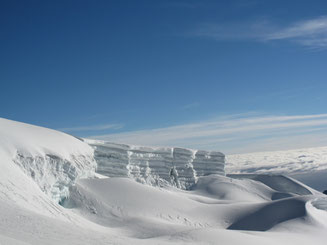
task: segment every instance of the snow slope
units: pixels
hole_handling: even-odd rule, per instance
[[[327,225],[327,200],[324,195],[293,179],[280,175],[255,174],[229,175],[213,174],[197,177],[193,185],[186,190],[173,185],[146,185],[136,181],[134,176],[118,177],[106,177],[94,173],[95,165],[93,149],[86,143],[72,136],[52,130],[0,118],[0,244],[10,245],[77,244],[204,244],[304,244],[325,244]],[[138,156],[138,161],[148,161],[147,154]]]
[[[305,183],[310,186],[320,191],[327,190],[327,147],[318,147],[312,148],[282,151],[264,152],[230,155],[226,156],[226,173],[250,173],[261,174],[259,173],[268,174],[285,174]]]
[[[224,175],[225,157],[222,153],[214,151],[204,151],[181,148],[173,148],[147,147],[113,143],[86,139],[85,141],[95,148],[95,158],[98,164],[97,173],[110,177],[129,177],[134,179],[141,183],[145,183],[156,186],[173,185],[183,189],[187,189],[195,183],[198,177],[210,174],[219,174]]]
[[[246,178],[234,179],[218,175],[201,176],[196,185],[189,191],[173,188],[161,188],[140,184],[129,178],[86,179],[78,181],[77,185],[72,188],[70,199],[64,204],[76,211],[82,216],[102,226],[121,229],[125,236],[140,239],[145,242],[150,241],[156,244],[169,242],[178,243],[215,243],[221,240],[221,236],[225,237],[225,244],[256,244],[282,242],[289,244],[303,244],[310,241],[316,244],[324,244],[326,238],[325,231],[327,222],[316,214],[312,214],[312,210],[318,210],[311,205],[308,210],[307,206],[312,200],[321,199],[323,195],[300,195],[295,193],[301,186],[305,190],[306,186],[296,182],[293,183],[292,191],[287,198],[275,194],[281,193],[260,182]],[[293,222],[291,226],[282,227],[286,222]],[[326,200],[323,200],[321,206],[326,205]],[[268,233],[257,233],[264,230]],[[291,178],[284,182],[292,182]],[[250,239],[246,243],[242,239]],[[240,231],[248,230],[246,234]],[[303,231],[311,231],[304,234]]]

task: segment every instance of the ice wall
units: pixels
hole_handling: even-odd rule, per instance
[[[195,183],[198,177],[213,174],[217,174],[224,175],[225,157],[222,153],[214,151],[209,151],[193,150],[181,148],[162,148],[144,147],[98,141],[86,140],[95,150],[95,158],[97,162],[97,172],[108,177],[117,177],[128,176],[142,183],[161,186],[171,184],[183,189],[187,189]]]
[[[49,154],[31,155],[26,152],[22,153],[18,151],[13,160],[22,170],[36,182],[40,189],[58,203],[69,195],[69,187],[73,185],[77,179],[84,178],[93,177],[95,172],[96,163],[92,155],[87,154],[73,154],[68,158],[61,157],[60,154]]]
[[[89,145],[73,136],[57,131],[41,127],[0,118],[0,168],[4,170],[4,167],[11,169],[18,167],[39,186],[41,190],[57,202],[58,202],[67,196],[69,187],[79,178],[94,176],[96,165],[94,158],[94,151]]]

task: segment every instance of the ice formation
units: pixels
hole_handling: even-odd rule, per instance
[[[195,184],[198,177],[213,174],[217,174],[224,175],[225,157],[222,153],[214,151],[193,150],[181,148],[163,148],[145,147],[120,144],[106,142],[93,140],[86,140],[95,150],[95,158],[97,162],[97,172],[108,177],[119,177],[128,176],[142,183],[146,183],[152,185],[173,185],[179,188],[186,189]]]
[[[326,244],[327,214],[327,201],[326,196],[295,180],[286,176],[265,174],[236,174],[224,176],[224,157],[221,153],[200,151],[177,148],[156,148],[140,147],[100,142],[84,142],[74,137],[57,131],[8,120],[0,118],[0,244],[13,245],[23,244],[34,245],[53,244],[71,245],[106,244],[217,244],[249,244],[253,245],[264,244],[270,245],[281,244]],[[63,200],[62,206],[54,202],[51,198],[58,201],[65,197],[69,185],[69,197]],[[137,183],[133,179],[155,185],[163,185],[163,188]],[[96,165],[95,158],[99,161],[99,174],[94,173]],[[180,189],[164,185],[176,185]],[[84,178],[93,175],[97,177]],[[114,177],[109,178],[100,174]],[[88,143],[92,144],[95,150]]]
[[[93,149],[88,145],[75,137],[58,131],[0,118],[0,143],[3,152],[1,155],[2,159],[7,158],[21,168],[28,176],[34,180],[43,192],[57,202],[64,198],[68,195],[68,188],[74,183],[76,179],[84,177],[90,177],[94,175],[96,165]]]

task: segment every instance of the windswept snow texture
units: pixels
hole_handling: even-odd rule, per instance
[[[93,157],[94,153],[92,148],[88,145],[80,140],[74,137],[58,131],[0,118],[0,153],[2,164],[9,164],[14,163],[22,169],[25,174],[35,181],[41,190],[57,202],[68,196],[68,189],[78,178],[89,177],[94,175],[96,164]],[[4,161],[7,157],[8,161]]]
[[[174,188],[161,188],[140,184],[129,178],[86,179],[78,181],[76,185],[72,187],[70,197],[67,201],[67,205],[75,209],[79,214],[100,225],[108,228],[121,229],[128,236],[140,239],[143,244],[164,244],[168,242],[175,244],[265,244],[305,244],[309,241],[315,244],[325,244],[326,218],[327,214],[318,214],[322,210],[316,208],[317,204],[308,206],[312,200],[320,200],[319,206],[324,207],[327,202],[321,198],[323,194],[309,195],[302,195],[294,193],[299,189],[307,187],[283,176],[272,179],[261,176],[261,181],[256,181],[242,176],[239,180],[219,175],[201,176],[192,189],[187,191]],[[290,188],[286,187],[277,191],[262,183],[270,183],[280,179],[283,184],[291,184]],[[281,198],[274,199],[279,193],[286,189],[293,190],[287,197],[279,196]],[[258,231],[268,231],[265,233],[258,233]],[[247,234],[239,231],[247,230]],[[286,224],[291,221],[291,225]]]
[[[172,184],[178,188],[187,189],[196,183],[197,177],[213,174],[217,174],[224,175],[225,157],[221,152],[209,151],[193,150],[181,148],[156,148],[136,146],[120,144],[91,140],[86,140],[89,144],[93,146],[95,150],[95,158],[98,164],[97,173],[110,177],[125,177],[127,176],[136,180],[139,182],[157,186],[163,186]]]
[[[226,173],[231,174],[235,173],[238,174],[283,174],[290,176],[320,191],[327,190],[327,147],[318,147],[312,148],[282,151],[263,152],[243,154],[227,155],[226,158]]]

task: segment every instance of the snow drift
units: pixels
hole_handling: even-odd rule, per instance
[[[66,202],[67,207],[74,208],[83,216],[101,225],[109,227],[120,227],[131,236],[144,239],[166,235],[187,229],[197,229],[212,228],[237,230],[265,231],[277,227],[285,221],[307,218],[306,203],[313,199],[312,195],[302,195],[290,192],[288,197],[281,197],[277,200],[273,198],[280,192],[260,182],[247,178],[233,179],[219,175],[201,176],[190,192],[174,188],[159,188],[136,183],[131,178],[119,178],[87,179],[79,180],[76,185],[72,187],[70,198]],[[305,190],[305,186],[292,181],[292,179],[287,179],[287,183],[293,183],[294,191],[300,187]],[[320,206],[326,205],[325,201]],[[260,179],[265,179],[262,175]]]

